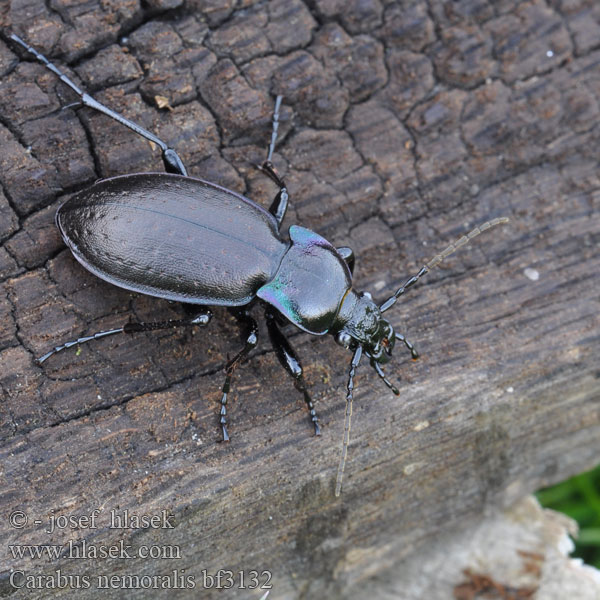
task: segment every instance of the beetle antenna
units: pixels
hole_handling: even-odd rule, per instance
[[[411,277],[389,298],[379,307],[382,313],[391,308],[405,291],[412,286],[422,277],[458,249],[466,244],[472,239],[493,226],[509,222],[508,217],[500,217],[486,222],[481,225],[476,227],[470,232],[449,245],[445,250],[436,255],[423,266],[416,275]]]
[[[347,388],[346,405],[343,442],[341,454],[336,479],[335,496],[339,497],[341,490],[342,482],[350,436],[352,409],[352,404],[354,384],[354,376],[362,356],[362,346],[358,346],[353,356],[351,363]]]

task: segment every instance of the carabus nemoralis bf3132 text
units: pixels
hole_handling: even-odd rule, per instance
[[[121,333],[131,333],[193,325],[206,326],[212,317],[208,306],[228,306],[246,330],[245,346],[226,364],[220,411],[223,440],[227,441],[227,401],[234,370],[258,343],[258,324],[249,311],[257,302],[262,306],[271,342],[283,367],[292,376],[307,405],[316,436],[320,434],[319,421],[296,354],[279,327],[287,322],[312,335],[332,334],[337,343],[353,352],[347,386],[344,437],[335,490],[339,496],[349,439],[355,373],[364,354],[382,381],[397,395],[399,390],[386,378],[381,366],[390,361],[396,340],[403,343],[415,359],[419,356],[412,344],[383,317],[401,295],[441,261],[478,234],[495,225],[509,221],[504,217],[493,219],[477,227],[435,256],[380,305],[367,293],[353,290],[354,252],[348,247],[336,248],[318,234],[296,224],[289,227],[289,242],[279,231],[288,205],[288,189],[271,162],[277,136],[282,96],[276,98],[271,139],[266,159],[259,168],[280,188],[268,211],[240,194],[210,182],[189,176],[177,152],[155,135],[90,97],[46,58],[13,33],[9,38],[35,57],[79,96],[79,104],[102,112],[160,147],[166,173],[137,173],[97,181],[92,187],[73,196],[59,208],[55,219],[64,240],[77,260],[89,271],[112,284],[139,293],[196,306],[195,314],[189,318],[159,322],[130,322],[117,329],[103,331],[59,345],[37,360],[41,364],[54,354],[75,345]]]

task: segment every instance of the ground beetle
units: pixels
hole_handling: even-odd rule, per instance
[[[9,37],[40,61],[79,96],[79,104],[102,112],[159,146],[167,173],[141,173],[99,180],[90,188],[73,196],[59,208],[55,219],[64,240],[77,260],[95,275],[124,289],[190,305],[198,305],[193,316],[184,319],[147,323],[128,323],[120,328],[101,332],[59,345],[37,360],[40,364],[55,353],[82,343],[119,333],[133,333],[189,325],[207,326],[212,314],[203,306],[226,305],[246,329],[245,347],[226,364],[220,412],[223,440],[229,440],[226,424],[226,406],[234,369],[258,342],[258,325],[248,310],[259,300],[263,304],[269,336],[279,359],[304,397],[317,436],[320,432],[318,418],[304,381],[302,368],[296,354],[278,326],[289,322],[312,335],[332,334],[337,343],[353,352],[347,387],[344,438],[335,491],[339,496],[349,437],[355,372],[364,353],[378,375],[396,395],[399,391],[385,376],[381,366],[390,360],[396,340],[401,341],[416,359],[418,355],[413,345],[382,316],[405,291],[442,260],[479,233],[508,219],[498,217],[476,228],[429,261],[381,305],[376,304],[369,293],[357,293],[352,287],[354,256],[350,247],[335,248],[318,234],[295,224],[289,228],[289,242],[282,238],[280,228],[289,202],[286,184],[271,162],[277,136],[282,96],[276,98],[271,139],[266,160],[258,167],[280,188],[268,211],[240,194],[204,180],[189,177],[177,152],[151,133],[90,97],[46,58],[14,34]]]

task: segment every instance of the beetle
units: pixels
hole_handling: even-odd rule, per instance
[[[368,292],[358,292],[351,286],[355,259],[351,248],[337,248],[318,234],[298,225],[291,225],[287,241],[280,230],[289,203],[288,189],[271,162],[277,138],[282,96],[276,97],[267,158],[258,168],[280,188],[268,210],[240,194],[213,183],[189,176],[178,153],[155,135],[89,96],[45,57],[13,33],[9,39],[24,48],[78,95],[80,104],[107,115],[160,147],[166,173],[139,173],[102,179],[68,199],[57,211],[56,222],[65,243],[82,266],[107,282],[131,291],[195,306],[194,314],[188,318],[157,322],[129,322],[117,329],[101,331],[55,347],[37,360],[41,364],[54,354],[78,344],[120,333],[132,333],[192,325],[207,326],[212,317],[209,306],[227,306],[245,329],[245,346],[226,364],[219,419],[223,440],[228,441],[227,402],[234,370],[258,343],[258,324],[249,311],[257,303],[262,304],[270,340],[283,367],[293,377],[296,387],[303,395],[316,435],[320,435],[319,419],[304,379],[302,366],[292,346],[279,327],[289,322],[305,332],[319,337],[330,333],[338,344],[352,352],[347,386],[344,436],[335,492],[339,496],[349,439],[355,373],[364,354],[382,381],[397,395],[400,391],[388,380],[381,367],[390,361],[396,341],[403,343],[415,359],[419,356],[413,345],[383,316],[409,288],[451,253],[484,230],[509,220],[505,217],[495,218],[477,227],[434,257],[381,304],[377,304]]]

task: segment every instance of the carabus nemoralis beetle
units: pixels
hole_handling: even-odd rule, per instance
[[[312,335],[332,334],[337,343],[353,352],[347,386],[344,440],[335,488],[339,496],[349,437],[355,373],[364,354],[377,374],[396,395],[400,392],[386,377],[381,366],[390,361],[396,341],[402,342],[415,359],[419,356],[412,344],[383,317],[401,295],[442,260],[479,233],[508,219],[496,218],[477,227],[428,262],[380,305],[368,293],[355,291],[351,285],[355,258],[350,247],[337,248],[313,231],[294,224],[289,229],[289,241],[282,236],[280,228],[288,206],[288,189],[271,162],[277,137],[282,96],[276,98],[271,139],[266,160],[258,168],[280,188],[268,210],[236,192],[207,181],[189,176],[177,152],[155,135],[90,97],[46,58],[13,33],[9,38],[24,48],[77,94],[80,103],[107,115],[160,147],[166,173],[137,173],[97,181],[88,189],[74,195],[57,210],[56,221],[64,240],[77,260],[89,271],[112,284],[139,293],[196,306],[195,314],[189,318],[158,322],[130,322],[117,329],[103,331],[59,345],[37,360],[41,364],[54,354],[72,346],[119,333],[131,333],[193,325],[206,326],[212,317],[208,306],[227,306],[246,329],[245,346],[226,364],[220,411],[223,440],[229,440],[226,407],[234,370],[258,343],[258,326],[249,309],[259,303],[264,310],[269,337],[283,367],[292,376],[307,405],[316,436],[320,434],[319,420],[304,380],[302,366],[279,325],[290,323]]]

